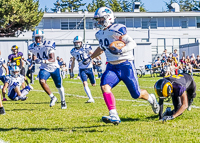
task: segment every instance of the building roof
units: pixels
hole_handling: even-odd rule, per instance
[[[150,18],[157,17],[189,17],[200,16],[200,12],[192,11],[188,12],[138,12],[140,13],[134,12],[116,12],[113,14],[117,17],[140,17],[138,18],[145,17],[152,17]],[[87,17],[93,17],[94,13],[92,12],[85,13],[79,12],[80,13],[74,12],[64,12],[60,13],[44,13],[44,16],[42,17],[46,18],[50,17],[53,18],[70,17],[83,17],[85,15]]]

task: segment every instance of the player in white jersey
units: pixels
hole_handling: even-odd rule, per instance
[[[84,65],[82,62],[83,59],[87,59],[92,54],[92,50],[91,46],[87,44],[83,44],[83,40],[82,37],[78,36],[76,36],[73,41],[75,47],[70,52],[73,57],[71,68],[72,73],[73,71],[75,59],[78,61],[79,67],[79,72],[81,79],[83,83],[84,89],[86,93],[89,98],[90,99],[86,102],[89,103],[94,103],[94,99],[93,98],[90,90],[88,86],[87,80],[87,76],[89,78],[92,85],[93,86],[97,85],[96,84],[94,74],[92,68],[92,62],[91,60],[88,64]]]
[[[25,84],[24,80],[25,78],[24,76],[20,74],[20,68],[17,66],[13,66],[11,69],[11,74],[10,76],[6,76],[4,86],[2,90],[2,93],[4,97],[6,93],[6,89],[8,88],[8,97],[12,100],[16,100],[14,101],[21,100],[23,101],[27,99],[26,95],[28,94],[31,89],[29,86],[26,86],[25,88]],[[24,89],[20,90],[20,88],[21,87]]]
[[[5,80],[5,74],[3,70],[3,67],[5,69],[6,73],[6,75],[9,75],[9,71],[5,61],[3,58],[0,58],[0,79],[4,84]],[[3,101],[7,101],[8,100],[4,97],[3,96]],[[0,85],[0,89],[4,88],[3,87],[3,85]],[[1,56],[1,52],[0,50],[0,54]]]
[[[106,70],[103,74],[101,80],[101,87],[105,102],[109,110],[109,116],[103,116],[102,118],[103,122],[108,123],[119,124],[121,121],[116,110],[115,99],[114,95],[111,91],[121,80],[125,83],[132,97],[136,99],[139,98],[150,101],[149,102],[152,106],[154,113],[158,114],[159,110],[159,106],[157,102],[156,98],[154,94],[150,94],[145,90],[140,90],[138,82],[137,75],[133,61],[134,57],[133,56],[133,50],[136,46],[135,42],[127,33],[126,26],[121,24],[114,24],[114,15],[112,10],[106,7],[102,7],[97,9],[94,15],[94,18],[97,22],[98,27],[99,26],[100,30],[96,33],[96,37],[99,42],[99,46],[91,56],[91,58],[85,59],[82,63],[86,64],[99,55],[104,52],[107,58],[107,62],[108,62]],[[126,45],[120,50],[115,47],[112,47],[116,50],[110,50],[109,47],[110,44],[115,41],[119,41],[119,40],[124,42]]]
[[[28,47],[30,51],[33,55],[33,59],[36,63],[37,64],[41,64],[39,74],[39,81],[41,85],[44,90],[49,96],[51,99],[50,103],[50,107],[54,106],[57,99],[53,94],[50,89],[47,83],[46,82],[47,79],[51,76],[59,92],[61,99],[61,109],[66,109],[67,107],[65,100],[64,89],[64,88],[62,85],[62,80],[61,76],[60,67],[58,64],[57,60],[55,58],[55,42],[53,41],[45,41],[43,42],[44,35],[43,31],[39,30],[35,30],[33,33],[33,39],[35,42],[33,43]]]

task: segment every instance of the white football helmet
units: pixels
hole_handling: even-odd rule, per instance
[[[114,22],[114,16],[113,12],[110,8],[104,7],[100,7],[102,8],[99,8],[95,11],[94,18],[96,20],[100,18],[104,18],[104,20],[99,22],[97,22],[95,26],[98,28],[104,29],[105,28],[113,24]]]
[[[37,30],[33,31],[32,37],[34,42],[38,45],[41,45],[39,44],[43,43],[44,37],[44,31],[43,31],[39,29],[35,29]],[[41,39],[40,43],[37,43],[37,41],[35,41],[36,36],[37,37],[41,37]]]
[[[82,47],[83,39],[81,36],[76,36],[73,41],[75,48],[79,49],[80,48]],[[81,42],[81,44],[78,44],[78,42]]]
[[[17,77],[19,76],[20,72],[20,68],[17,66],[12,66],[11,71],[11,75],[16,78]]]

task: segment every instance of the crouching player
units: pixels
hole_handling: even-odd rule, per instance
[[[6,93],[6,89],[8,88],[8,97],[12,100],[16,100],[14,101],[21,100],[23,101],[27,99],[26,95],[29,93],[30,89],[30,87],[28,86],[25,87],[24,76],[20,75],[20,68],[17,66],[13,66],[11,70],[11,76],[6,76],[4,86],[2,90],[2,93],[4,97]],[[23,89],[21,91],[20,89],[21,85]]]
[[[159,119],[161,119],[164,121],[171,120],[181,115],[186,109],[191,110],[191,107],[193,100],[196,96],[196,84],[192,76],[188,74],[178,74],[180,75],[176,75],[165,77],[164,78],[157,81],[154,86],[156,93],[159,97],[159,102],[160,108],[159,115]],[[171,111],[171,107],[170,109],[169,106],[163,114],[163,102],[166,97],[170,97],[171,95],[173,103],[174,108],[175,109]]]
[[[90,45],[84,44],[83,45],[83,41],[82,37],[78,36],[77,35],[74,39],[74,45],[75,47],[70,52],[73,57],[71,68],[72,73],[73,71],[75,59],[78,61],[79,65],[79,72],[81,79],[83,83],[84,89],[86,93],[89,98],[90,99],[86,102],[89,103],[94,103],[94,99],[93,98],[90,90],[88,86],[87,77],[89,78],[92,85],[93,86],[95,86],[95,77],[92,68],[92,61],[85,65],[82,62],[83,59],[90,57],[90,56],[92,53],[92,49]]]
[[[157,102],[154,94],[150,94],[145,90],[140,90],[138,82],[137,75],[133,61],[134,57],[133,56],[133,50],[136,46],[135,42],[127,33],[126,26],[121,24],[114,24],[114,18],[113,11],[106,7],[102,7],[97,9],[94,15],[94,18],[97,22],[97,24],[101,30],[98,31],[95,36],[99,42],[99,46],[94,52],[88,59],[83,60],[83,63],[86,64],[94,58],[98,56],[104,52],[107,58],[107,62],[108,62],[106,70],[103,74],[101,80],[101,89],[107,106],[109,110],[109,116],[103,116],[102,118],[103,122],[108,123],[119,124],[121,121],[119,117],[116,109],[115,98],[111,90],[121,81],[125,83],[132,97],[136,99],[139,98],[146,100],[148,100],[152,107],[154,113],[158,114],[159,110],[159,106]],[[120,50],[113,46],[114,50],[109,49],[110,44],[115,41],[123,41],[126,45]]]

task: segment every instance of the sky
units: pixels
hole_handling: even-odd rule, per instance
[[[164,1],[170,2],[168,1],[170,0],[142,0],[143,4],[144,2],[145,10],[146,8],[148,12],[158,12],[165,11],[166,9],[165,3]],[[40,8],[44,9],[46,5],[48,9],[49,8],[49,12],[51,11],[50,9],[54,7],[53,3],[57,2],[55,1],[57,0],[39,0],[40,6]],[[91,0],[83,0],[82,2],[86,3],[86,5],[87,5],[93,1]],[[86,7],[83,7],[83,9],[86,9]]]

